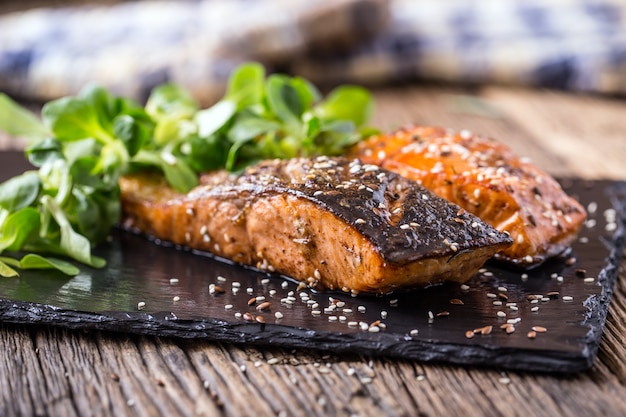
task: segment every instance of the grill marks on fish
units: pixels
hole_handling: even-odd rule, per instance
[[[332,289],[383,293],[398,288],[422,286],[446,280],[467,281],[491,255],[512,243],[509,237],[408,179],[375,166],[340,158],[319,157],[314,159],[272,160],[248,168],[241,176],[233,177],[222,172],[202,175],[200,186],[185,195],[174,193],[158,175],[138,174],[121,180],[124,224],[163,240],[205,251],[244,264],[282,273],[313,286]]]
[[[552,177],[528,161],[518,157],[505,145],[466,131],[457,132],[437,127],[412,126],[397,131],[392,134],[375,136],[359,144],[352,150],[351,155],[390,170],[417,181],[438,195],[464,208],[499,230],[509,232],[515,243],[495,256],[499,259],[523,267],[533,267],[567,249],[576,236],[586,217],[585,209],[575,200],[567,195]]]

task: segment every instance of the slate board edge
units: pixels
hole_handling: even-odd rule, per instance
[[[589,314],[581,324],[589,326],[589,331],[587,334],[584,342],[589,350],[589,357],[591,358],[590,367],[598,354],[599,344],[605,325],[610,302],[619,273],[619,269],[624,253],[624,247],[626,239],[626,181],[618,181],[608,187],[605,191],[611,203],[612,207],[616,210],[617,222],[618,227],[612,237],[611,245],[612,249],[606,264],[597,278],[602,289],[600,295],[587,299],[584,305],[588,308]]]
[[[50,326],[71,329],[83,329],[186,339],[199,339],[243,345],[268,346],[287,348],[303,348],[349,354],[360,354],[378,357],[391,357],[407,360],[448,363],[462,365],[474,365],[524,371],[564,373],[575,373],[587,369],[594,359],[584,351],[580,354],[570,354],[554,351],[532,351],[480,345],[466,345],[414,339],[409,336],[396,333],[357,333],[323,332],[275,324],[243,323],[230,323],[220,320],[207,319],[195,320],[177,320],[168,313],[120,312],[108,312],[98,313],[63,309],[49,305],[0,299],[0,321],[7,323]]]

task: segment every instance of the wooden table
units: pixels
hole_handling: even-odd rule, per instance
[[[406,361],[272,348],[258,348],[218,343],[85,331],[73,331],[38,326],[20,327],[0,323],[0,415],[101,416],[192,416],[196,415],[259,416],[306,416],[321,415],[360,416],[456,416],[523,415],[626,416],[626,276],[623,263],[597,360],[591,371],[567,377]],[[387,130],[410,122],[465,128],[498,138],[551,173],[592,178],[626,179],[626,101],[543,91],[495,87],[466,90],[448,87],[415,85],[376,91],[377,111],[372,123]],[[1,147],[20,146],[0,136]]]

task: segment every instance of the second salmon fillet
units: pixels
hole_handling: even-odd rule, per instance
[[[506,146],[491,139],[465,131],[454,131],[440,127],[422,126],[410,126],[391,133],[374,136],[356,145],[352,151],[353,156],[415,180],[436,194],[464,208],[499,230],[510,234],[514,240],[514,244],[496,255],[497,259],[522,268],[532,268],[565,251],[576,237],[586,217],[585,209],[574,199],[566,194],[556,180],[531,162],[517,156]]]
[[[283,274],[317,288],[357,292],[385,293],[402,288],[421,287],[445,281],[463,282],[469,280],[485,261],[513,242],[508,235],[500,232],[464,210],[435,195],[413,181],[375,166],[348,159],[320,157],[313,159],[276,160],[264,162],[235,177],[222,172],[203,175],[200,186],[185,195],[174,192],[159,175],[145,173],[123,178],[121,182],[124,224],[157,238],[212,253],[239,263]]]

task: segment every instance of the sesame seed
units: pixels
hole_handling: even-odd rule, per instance
[[[270,309],[271,305],[272,304],[268,301],[266,301],[260,304],[256,307],[256,310],[261,311],[267,310]]]
[[[380,316],[381,314],[381,317],[383,320],[386,319],[388,314],[387,311],[383,311],[385,310],[381,311]]]
[[[533,312],[537,312],[539,309],[539,307],[538,306],[535,306],[530,309],[532,313]]]
[[[527,337],[530,339],[532,339],[536,338],[537,333],[535,333],[537,332],[532,330],[527,333]]]
[[[224,306],[225,310],[231,310],[233,307],[233,305],[231,304],[227,304]]]
[[[172,300],[174,301],[172,302],[176,302],[180,301],[180,297],[178,296],[174,296]]]
[[[562,300],[566,302],[573,301],[573,297],[571,296],[564,296],[563,295]]]
[[[380,331],[380,328],[377,326],[370,326],[368,329],[369,332],[376,333]]]
[[[467,330],[465,333],[465,337],[469,339],[469,338],[473,338],[475,336],[475,332],[472,330]]]
[[[350,327],[356,327],[358,326],[358,322],[354,321],[351,321],[346,324]]]
[[[177,278],[172,278],[169,280],[170,284],[177,284],[179,281],[179,279]]]
[[[460,287],[461,290],[466,291],[470,289],[470,287],[468,285],[464,284],[463,283]]]
[[[406,224],[402,224],[401,226],[400,224],[400,229],[405,230],[410,229],[410,225]]]
[[[493,330],[493,326],[489,325],[480,329],[480,330],[481,335],[487,335],[491,334],[492,330]]]
[[[353,222],[356,224],[363,224],[367,222],[364,219],[360,218],[357,219]]]
[[[585,277],[583,281],[586,283],[593,283],[595,280],[595,278],[591,277],[587,277],[586,279]]]
[[[499,288],[498,286],[498,291],[501,292],[506,292],[509,290],[505,287],[500,286]]]
[[[506,313],[503,311],[498,311],[497,313],[497,317],[502,318],[506,317]]]
[[[142,301],[137,303],[137,309],[139,310],[143,310],[145,308],[146,304],[146,303]]]
[[[366,311],[366,307],[361,305],[359,307],[358,305],[357,311],[361,313],[365,313]]]
[[[434,315],[432,311],[428,311],[428,317],[431,321],[432,320],[434,319]]]
[[[413,329],[409,332],[410,336],[417,336],[419,332],[419,330],[417,329]]]

